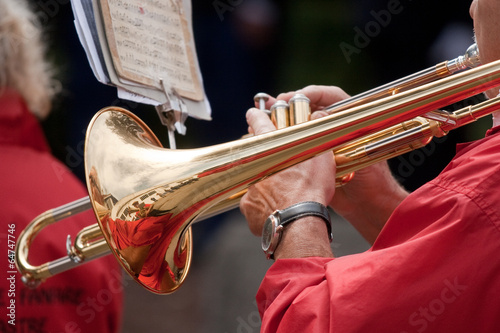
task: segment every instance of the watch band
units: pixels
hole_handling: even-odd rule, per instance
[[[325,222],[327,227],[329,240],[331,242],[333,238],[331,222],[329,212],[327,208],[323,205],[317,202],[309,201],[298,203],[283,210],[279,210],[280,221],[280,225],[284,226],[286,224],[296,220],[302,217],[309,216],[317,216],[322,218]]]

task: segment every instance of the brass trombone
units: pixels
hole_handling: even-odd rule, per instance
[[[62,272],[78,264],[112,252],[127,272],[138,282],[152,292],[162,294],[174,292],[182,284],[189,270],[192,252],[191,223],[224,211],[238,203],[242,193],[252,184],[281,170],[332,149],[338,162],[338,176],[342,178],[367,165],[396,156],[424,145],[434,136],[444,135],[450,130],[468,123],[499,109],[497,98],[450,113],[439,111],[440,108],[500,85],[500,60],[452,75],[468,67],[475,67],[478,63],[477,49],[471,48],[465,55],[334,105],[328,108],[329,116],[264,134],[210,147],[186,150],[164,149],[149,128],[133,114],[123,109],[111,107],[102,110],[95,115],[88,128],[85,147],[85,169],[89,197],[45,213],[33,220],[20,236],[16,250],[16,263],[25,283],[33,287],[52,275]],[[29,246],[38,232],[45,226],[90,207],[93,209],[99,225],[87,227],[78,234],[74,244],[67,240],[68,256],[36,267],[28,263]]]

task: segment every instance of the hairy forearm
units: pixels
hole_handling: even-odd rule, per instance
[[[313,216],[308,216],[295,221],[286,226],[283,232],[282,238],[275,252],[274,257],[276,259],[314,257],[333,257],[325,221],[320,218]]]
[[[405,199],[408,194],[409,193],[394,180],[394,182],[389,182],[386,188],[373,198],[359,203],[360,209],[354,210],[349,214],[342,216],[351,223],[370,244],[374,244],[373,243],[396,207]]]

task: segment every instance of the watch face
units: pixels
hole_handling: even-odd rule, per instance
[[[271,244],[275,229],[275,220],[274,216],[270,216],[265,222],[264,224],[262,236],[262,248],[265,252],[268,250]]]

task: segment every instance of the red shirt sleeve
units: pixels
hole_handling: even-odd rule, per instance
[[[263,320],[262,326],[266,332],[288,332],[292,330],[308,332],[328,332],[328,320],[330,311],[329,300],[329,290],[326,280],[326,263],[334,259],[328,258],[308,258],[306,259],[280,259],[269,269],[257,295],[257,302],[261,316]]]
[[[394,332],[398,333],[423,332],[495,332],[500,325],[500,262],[496,259],[500,250],[500,221],[494,192],[473,191],[458,184],[449,184],[445,178],[442,183],[434,182],[415,192],[404,205],[396,210],[372,248],[366,252],[333,259],[321,258],[286,259],[278,260],[268,271],[256,296],[262,319],[262,332]],[[488,175],[492,182],[500,181],[499,173]]]

